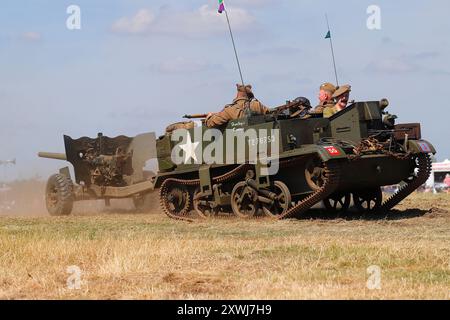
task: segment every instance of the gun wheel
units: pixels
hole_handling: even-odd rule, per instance
[[[380,209],[382,202],[382,193],[381,188],[375,188],[373,189],[365,190],[361,191],[353,192],[353,197],[354,203],[359,212],[375,212]]]
[[[46,206],[48,211],[50,215],[55,216],[61,216],[68,215],[72,212],[74,199],[73,194],[73,184],[71,180],[64,175],[60,174],[54,174],[48,179],[46,187]]]
[[[292,201],[291,194],[288,187],[283,182],[279,181],[275,181],[271,192],[275,193],[276,197],[272,204],[262,204],[262,208],[267,217],[276,217],[282,215],[286,213],[290,206]]]
[[[231,204],[232,210],[235,215],[239,217],[244,218],[254,217],[258,210],[257,194],[252,188],[247,185],[245,181],[241,181],[235,185],[232,191],[231,196]]]
[[[333,213],[341,213],[346,211],[349,209],[351,201],[351,194],[349,193],[336,193],[323,200],[324,205],[328,212]]]

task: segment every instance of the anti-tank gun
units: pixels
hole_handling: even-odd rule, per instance
[[[147,161],[156,157],[156,139],[153,133],[142,134],[135,137],[120,136],[113,138],[107,137],[100,133],[96,138],[83,137],[78,139],[73,139],[68,136],[64,136],[66,153],[57,153],[39,152],[38,157],[68,161],[73,165],[74,173],[73,179],[68,167],[61,168],[59,173],[51,176],[48,180],[46,190],[46,203],[49,213],[53,215],[66,215],[70,214],[75,201],[104,199],[108,206],[111,199],[132,198],[136,207],[140,208],[143,204],[147,194],[153,190],[152,173],[143,169]]]

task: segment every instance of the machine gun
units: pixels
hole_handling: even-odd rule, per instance
[[[279,115],[284,114],[287,112],[289,117],[292,118],[300,117],[300,118],[304,117],[310,113],[308,112],[312,109],[310,102],[307,98],[301,97],[299,97],[292,101],[286,101],[286,104],[280,106],[275,108],[272,110],[272,114],[276,117],[281,116]]]

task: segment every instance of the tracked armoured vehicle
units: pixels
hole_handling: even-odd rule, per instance
[[[202,122],[190,123],[181,130],[174,126],[158,139],[151,132],[132,138],[123,136],[112,138],[105,137],[73,139],[65,135],[66,154],[39,153],[43,157],[69,161],[74,167],[75,179],[71,178],[67,166],[48,179],[46,197],[48,211],[53,215],[70,214],[74,201],[102,199],[108,204],[111,198],[132,198],[138,208],[147,194],[158,188],[161,207],[169,217],[182,220],[193,220],[196,216],[205,217],[221,214],[233,214],[239,217],[267,216],[282,219],[300,215],[322,201],[329,212],[347,210],[352,203],[360,212],[384,212],[392,208],[423,184],[430,175],[431,167],[430,155],[436,152],[433,145],[421,138],[420,124],[395,124],[395,117],[386,112],[388,100],[353,103],[330,118],[324,118],[319,114],[309,114],[300,110],[298,102],[290,102],[266,115],[254,115],[247,113],[244,118],[231,121],[224,127],[211,131]],[[145,162],[156,157],[160,169],[154,178],[144,170]],[[383,201],[381,186],[401,184],[397,192]],[[215,161],[203,157],[208,151]],[[251,151],[256,145],[258,152],[256,158]],[[183,161],[175,160],[177,153]]]
[[[157,142],[159,166],[160,170],[154,182],[159,189],[161,206],[167,215],[175,219],[190,220],[191,208],[202,217],[228,212],[240,217],[251,217],[263,215],[280,219],[298,216],[322,201],[329,211],[346,211],[352,203],[361,212],[384,212],[391,209],[425,182],[430,174],[431,166],[430,155],[436,152],[433,145],[421,138],[420,124],[395,124],[395,117],[385,111],[389,103],[385,98],[380,101],[359,102],[353,103],[330,118],[324,118],[319,114],[308,115],[290,107],[296,105],[289,103],[268,115],[248,115],[242,119],[231,121],[220,131],[224,134],[227,130],[245,138],[246,148],[238,151],[241,162],[219,164],[197,163],[173,163],[174,149],[179,142],[169,134],[159,138]],[[250,159],[248,149],[250,145],[272,144],[277,141],[275,153],[273,148],[260,159]],[[383,201],[381,187],[395,184],[402,185],[396,193]],[[209,144],[223,139],[218,148],[227,144],[223,141],[231,139],[219,136],[219,138],[197,141],[196,147],[206,150]],[[204,126],[187,130],[187,143],[192,148],[191,140],[196,134],[194,130],[205,132],[208,128]],[[258,137],[246,136],[247,129],[257,129]],[[267,168],[272,166],[277,161],[277,171],[268,175]],[[228,154],[233,150],[229,149],[222,154]],[[182,149],[186,150],[186,139]],[[272,132],[277,132],[276,138]]]

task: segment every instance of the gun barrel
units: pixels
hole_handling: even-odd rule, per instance
[[[205,118],[209,115],[207,114],[195,114],[193,115],[187,115],[183,116],[183,118],[188,119],[200,119]]]
[[[44,158],[59,160],[63,160],[66,161],[67,159],[66,155],[62,153],[57,153],[43,152],[39,152],[38,155],[39,157]]]

